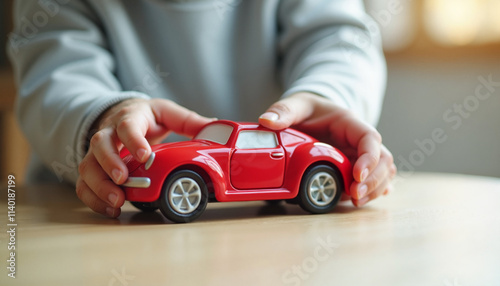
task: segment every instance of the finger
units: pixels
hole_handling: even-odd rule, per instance
[[[345,138],[347,145],[357,148],[358,152],[358,158],[353,167],[353,173],[354,179],[358,182],[363,182],[374,169],[375,169],[379,162],[381,151],[381,146],[382,138],[379,132],[373,127],[363,122],[351,114],[346,112],[338,121],[331,125],[330,130],[333,140],[342,140],[338,138]]]
[[[151,148],[148,142],[145,137],[150,125],[147,121],[144,113],[140,112],[131,112],[119,119],[116,126],[116,132],[118,137],[120,141],[130,152],[139,162],[145,162],[149,157],[151,152]]]
[[[351,186],[351,195],[354,199],[359,200],[368,195],[375,190],[383,183],[388,179],[386,178],[392,179],[394,175],[393,166],[392,155],[385,149],[381,157],[380,162],[374,170],[362,183],[354,182]]]
[[[383,193],[384,196],[388,195],[393,192],[394,187],[392,183],[389,183],[388,187],[386,189]]]
[[[108,203],[100,199],[88,186],[83,180],[79,178],[76,185],[76,191],[77,195],[82,202],[94,211],[103,215],[109,216],[114,218],[119,216],[121,212],[120,208],[114,208],[109,206]]]
[[[128,171],[119,154],[116,145],[114,137],[116,136],[112,128],[105,128],[94,134],[90,141],[89,153],[88,156],[94,158],[94,155],[100,170],[104,170],[107,175],[112,178],[116,185],[124,183],[128,176]]]
[[[395,164],[393,163],[390,169],[390,182],[388,187],[383,193],[383,195],[388,195],[392,192],[394,188],[393,181],[397,173],[397,168]]]
[[[351,139],[355,142],[359,140],[354,146],[357,146],[358,152],[358,158],[355,163],[353,167],[353,176],[357,182],[363,182],[369,175],[376,168],[379,163],[380,158],[381,154],[381,137],[379,133],[374,130],[367,131],[360,139]]]
[[[191,137],[195,135],[207,124],[213,121],[215,119],[202,116],[173,102],[168,100],[152,100],[151,105],[156,121],[160,124],[164,125],[167,129],[179,134]]]
[[[381,154],[381,147],[380,136],[375,133],[369,132],[364,136],[360,139],[358,146],[358,158],[355,163],[353,167],[353,176],[357,182],[361,182],[365,181],[368,176],[372,173],[379,163]]]
[[[288,97],[277,102],[270,106],[265,113],[262,114],[259,118],[259,123],[268,128],[276,130],[280,130],[301,122],[310,117],[313,111],[313,105],[306,102],[306,97],[299,94]]]
[[[386,192],[386,191],[390,186],[391,179],[390,178],[386,178],[383,183],[379,185],[379,186],[366,196],[358,200],[353,197],[352,200],[353,204],[357,207],[360,207],[377,198]]]
[[[118,208],[122,206],[125,200],[124,194],[121,188],[114,184],[110,179],[106,173],[101,167],[93,155],[90,152],[82,161],[79,166],[80,177],[88,187],[97,197],[99,199],[106,203],[113,208]],[[94,197],[89,197],[84,203],[90,206],[96,203]]]

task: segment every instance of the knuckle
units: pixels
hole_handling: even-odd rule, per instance
[[[99,130],[93,135],[90,141],[90,146],[95,148],[102,144],[102,143],[105,139],[106,135],[104,131],[103,130]]]
[[[390,164],[392,164],[394,161],[394,157],[392,153],[388,151],[384,151],[383,154],[384,157],[386,161]]]
[[[367,142],[375,142],[380,145],[382,145],[382,137],[381,135],[374,127],[370,126],[365,126],[364,134],[360,140]],[[380,148],[383,149],[383,147]]]
[[[358,117],[354,112],[354,111],[347,109],[338,109],[336,110],[335,111],[335,115],[333,119],[337,124],[335,125],[348,125],[352,123],[353,122],[358,122],[360,121]]]
[[[384,146],[381,147],[383,147],[381,151],[381,161],[382,161],[388,166],[390,166],[394,164],[394,157],[392,153]]]
[[[381,179],[377,176],[373,176],[371,182],[370,180],[370,184],[369,188],[372,189],[376,189],[379,185],[381,181]]]
[[[378,154],[372,153],[367,153],[366,156],[370,164],[370,165],[375,166],[376,166],[380,159],[380,157],[376,155]]]
[[[117,111],[116,115],[118,118],[122,118],[126,117],[130,114],[134,112],[137,108],[138,107],[134,104],[128,104],[124,106]]]
[[[126,131],[130,129],[134,124],[134,120],[131,118],[127,116],[128,117],[124,117],[123,119],[118,122],[117,127],[116,127],[118,132]]]
[[[279,114],[287,114],[292,112],[292,109],[289,104],[286,103],[282,101],[280,101],[275,103],[270,107],[271,112],[272,111],[274,111],[278,113]]]
[[[120,141],[127,146],[132,143],[134,142],[135,136],[136,136],[134,131],[137,129],[137,122],[135,122],[132,118],[128,117],[120,121],[117,125],[117,133]]]
[[[351,121],[354,119],[352,118],[357,119],[357,117],[353,111],[349,109],[344,109],[344,108],[336,110],[337,118],[338,121]]]
[[[382,137],[380,133],[375,129],[374,128],[369,131],[369,136],[371,137],[379,143],[379,144],[382,143]]]
[[[180,130],[182,133],[183,134],[189,134],[191,133],[190,130],[192,127],[190,123],[200,116],[196,112],[192,111],[188,111],[184,119]]]

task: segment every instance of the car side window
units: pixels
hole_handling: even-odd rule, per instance
[[[237,142],[236,143],[236,147],[240,149],[246,149],[267,148],[274,148],[278,146],[277,138],[274,132],[264,131],[255,131],[241,131],[238,136]]]

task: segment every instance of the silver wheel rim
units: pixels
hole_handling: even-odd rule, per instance
[[[169,202],[172,208],[177,212],[183,214],[188,214],[193,212],[199,206],[201,201],[202,195],[200,187],[196,181],[190,178],[186,177],[182,177],[174,181],[169,190]]]
[[[318,206],[325,206],[331,203],[334,199],[337,192],[337,187],[336,182],[332,175],[326,172],[318,172],[312,177],[308,186],[308,196],[312,203]]]

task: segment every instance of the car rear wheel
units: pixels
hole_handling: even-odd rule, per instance
[[[163,187],[160,205],[161,205],[160,209],[164,216],[170,220],[175,222],[182,223],[191,222],[200,216],[205,209],[208,201],[208,192],[207,187],[202,177],[194,171],[188,170],[181,170],[174,173],[168,177]]]
[[[318,214],[330,212],[337,204],[342,194],[343,189],[340,177],[337,171],[331,167],[326,165],[318,165],[307,170],[302,180],[299,193],[299,205],[305,210],[311,213]]]
[[[159,208],[154,206],[150,203],[146,202],[131,202],[132,205],[138,209],[144,212],[153,212],[157,210]]]

